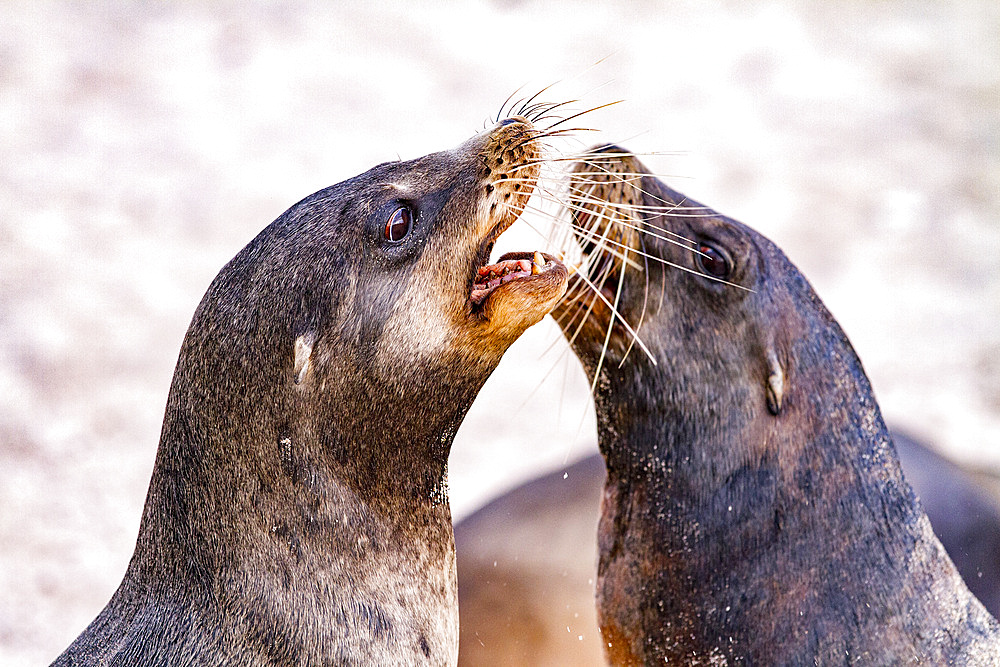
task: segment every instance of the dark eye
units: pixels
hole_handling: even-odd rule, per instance
[[[698,265],[704,274],[722,280],[728,279],[731,273],[732,268],[728,259],[722,252],[711,246],[704,243],[700,243],[698,248],[699,254],[696,255]]]
[[[394,242],[400,242],[411,232],[413,221],[413,217],[409,208],[401,207],[394,211],[387,222],[384,233],[385,238],[389,241]]]

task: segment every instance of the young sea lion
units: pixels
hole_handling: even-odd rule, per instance
[[[574,224],[590,256],[586,276],[577,280],[554,314],[593,383],[600,445],[607,469],[599,528],[598,616],[609,659],[617,665],[677,661],[683,664],[995,664],[1000,654],[1000,627],[962,582],[900,470],[894,448],[861,365],[845,335],[803,277],[776,246],[756,232],[671,190],[620,149],[608,146],[575,168]]]
[[[514,253],[485,268],[495,239],[515,221],[533,190],[541,158],[537,141],[544,136],[526,117],[514,116],[455,149],[404,162],[391,162],[309,196],[281,215],[220,271],[196,311],[179,355],[135,552],[121,584],[106,608],[54,664],[234,664],[245,665],[364,664],[452,664],[457,660],[458,620],[454,545],[447,491],[447,460],[453,437],[472,401],[508,346],[529,326],[543,317],[564,293],[567,275],[563,264],[539,253]]]

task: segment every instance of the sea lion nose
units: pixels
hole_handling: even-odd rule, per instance
[[[504,126],[516,123],[518,120],[514,118],[507,118],[499,122],[499,126]]]

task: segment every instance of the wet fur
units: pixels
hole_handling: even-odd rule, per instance
[[[568,466],[560,467],[498,497],[455,525],[461,620],[460,667],[504,665],[605,665],[605,642],[601,641],[594,602],[597,556],[596,529],[606,473],[603,457],[596,453]],[[892,434],[907,480],[911,483],[938,536],[970,589],[994,616],[1000,606],[1000,507],[973,475],[902,433]]]
[[[617,229],[629,248],[651,254],[644,271],[617,268],[610,290],[622,279],[619,313],[634,326],[657,363],[634,351],[621,363],[633,340],[621,324],[611,325],[611,309],[580,284],[554,313],[594,384],[600,446],[608,472],[599,527],[598,612],[609,658],[615,665],[673,661],[689,664],[994,664],[1000,647],[997,623],[964,586],[905,480],[867,378],[847,338],[801,274],[774,244],[750,229],[672,191],[651,175],[621,188],[628,177],[597,177],[602,172],[646,172],[642,164],[612,146],[579,167],[579,181],[605,180],[580,200],[576,221],[599,236],[601,199],[619,201],[624,190],[645,210],[643,226],[660,234],[666,231],[723,249],[736,265],[727,285],[700,274],[694,251],[638,231]],[[777,372],[779,392],[768,380]]]
[[[548,311],[565,289],[565,271],[555,270],[520,286],[512,283],[491,295],[489,311],[475,312],[468,302],[472,271],[484,261],[484,241],[524,207],[535,171],[515,168],[538,158],[523,121],[506,121],[455,149],[407,162],[388,163],[307,197],[280,216],[220,271],[196,311],[179,355],[135,552],[122,583],[104,610],[54,664],[228,664],[249,665],[454,664],[457,658],[458,622],[454,545],[447,491],[447,459],[454,435],[473,399],[511,341]],[[386,221],[402,201],[414,209],[417,221],[408,239],[393,245],[382,237]]]

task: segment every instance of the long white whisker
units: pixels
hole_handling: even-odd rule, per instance
[[[612,320],[617,319],[635,339],[637,343],[649,358],[655,366],[657,361],[649,349],[638,336],[634,329],[629,324],[616,310],[616,306],[609,301],[593,284],[583,273],[580,273],[580,279],[594,290],[594,292],[612,311]]]
[[[640,330],[644,321],[647,306],[649,286],[649,267],[648,260],[646,258],[644,275],[645,279],[645,286],[643,296],[643,304],[640,313],[639,320],[636,325],[636,331]],[[631,341],[626,349],[618,368],[622,368],[630,353],[633,348],[633,341]],[[640,236],[639,242],[645,250],[645,241]]]

